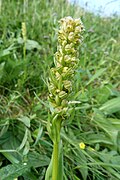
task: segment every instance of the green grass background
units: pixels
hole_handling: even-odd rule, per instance
[[[54,66],[54,56],[57,46],[57,33],[59,26],[58,22],[62,17],[71,16],[74,18],[81,18],[85,27],[84,39],[79,50],[79,62],[74,81],[74,91],[73,100],[80,102],[72,105],[74,109],[71,117],[66,120],[62,129],[61,136],[63,142],[64,162],[64,180],[116,180],[120,179],[120,32],[120,18],[116,16],[109,18],[102,18],[86,12],[78,6],[69,4],[64,0],[32,0],[4,0],[0,2],[0,180],[12,180],[16,178],[23,180],[44,180],[46,170],[51,158],[52,150],[52,143],[48,135],[46,128],[49,108],[47,99],[48,93],[47,84],[47,80],[49,76],[49,68]],[[24,44],[22,38],[21,25],[22,21],[26,23],[27,32],[26,55],[25,59],[23,54]],[[84,150],[80,149],[79,143],[84,142],[86,146]]]

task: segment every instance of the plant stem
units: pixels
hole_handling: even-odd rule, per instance
[[[23,84],[25,81],[27,76],[27,72],[26,59],[26,41],[25,39],[23,50],[24,64],[24,71]]]
[[[58,157],[59,159],[58,155],[59,157],[59,142],[55,141],[57,142],[54,142],[53,147],[53,162],[52,175],[52,180],[57,180],[58,178],[58,170],[59,162]]]

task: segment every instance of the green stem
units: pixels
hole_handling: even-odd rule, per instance
[[[59,157],[59,142],[54,142],[53,147],[53,161],[52,174],[52,180],[58,180],[58,171],[59,161],[58,157],[59,159],[58,155]]]
[[[26,39],[24,42],[23,52],[24,64],[24,73],[23,84],[26,79],[26,69],[27,71],[26,64]]]

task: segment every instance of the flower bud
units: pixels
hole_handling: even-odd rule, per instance
[[[68,103],[68,101],[64,99],[63,99],[61,103],[62,108],[63,107],[67,107]]]
[[[59,106],[61,102],[59,96],[57,95],[56,94],[55,99],[56,105]]]
[[[61,91],[59,94],[59,98],[63,99],[67,97],[67,93],[65,91]]]
[[[71,81],[66,80],[64,81],[63,82],[65,90],[66,89],[70,92],[72,89],[72,85]]]
[[[74,33],[72,32],[70,32],[68,36],[68,40],[71,41],[75,40],[74,39]]]

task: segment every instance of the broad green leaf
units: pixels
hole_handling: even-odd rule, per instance
[[[12,163],[19,163],[20,159],[21,161],[21,157],[20,155],[16,149],[20,144],[20,142],[16,136],[13,135],[15,134],[9,131],[8,131],[0,138],[1,142],[1,152],[6,158],[7,159]]]
[[[30,167],[38,168],[39,167],[48,166],[50,162],[50,160],[46,155],[42,154],[40,154],[34,151],[35,152],[29,152],[28,157],[28,162],[26,162],[32,166]]]
[[[0,128],[0,138],[6,133],[9,127],[9,121],[7,120],[3,120],[3,122],[4,124],[1,123],[2,128]],[[1,121],[2,121],[2,120],[1,119]]]
[[[104,87],[99,88],[99,90],[98,90],[96,98],[99,103],[102,104],[106,102],[111,94],[112,94],[111,90],[108,86],[104,86]]]
[[[10,50],[8,49],[6,49],[0,52],[0,57],[2,57],[6,56],[10,54]]]
[[[0,152],[10,161],[10,162],[14,164],[14,163],[17,164],[20,162],[17,158],[12,155],[14,154],[11,154],[11,152],[15,153],[17,151],[11,150],[4,150]]]
[[[103,145],[103,143],[108,145],[112,145],[113,144],[110,138],[106,137],[105,134],[100,134],[100,132],[97,134],[89,134],[89,135],[87,139],[89,143],[89,144],[93,145],[91,144],[102,143]]]
[[[120,97],[119,97],[112,99],[103,104],[102,107],[99,108],[100,110],[108,114],[110,114],[120,111]]]
[[[17,119],[22,122],[29,128],[30,128],[30,118],[27,117],[27,116],[23,116]]]
[[[116,147],[118,131],[112,123],[113,122],[110,122],[106,117],[105,118],[103,114],[100,114],[102,113],[98,111],[100,110],[95,110],[94,118],[94,122],[98,125],[99,128],[104,130],[107,134],[106,135],[110,137],[112,141],[110,141],[114,143],[112,144],[116,146],[114,147]]]
[[[96,72],[90,79],[87,84],[88,85],[100,76],[101,76],[106,69],[104,68],[102,69],[101,69],[97,71]]]
[[[29,50],[36,49],[40,49],[41,47],[37,41],[31,40],[28,39],[26,42],[26,49]],[[19,37],[17,40],[18,44],[23,44],[24,42],[24,40],[23,39]]]
[[[114,125],[115,129],[119,131],[120,129],[120,119],[114,118],[107,118],[108,122],[111,121],[109,122],[113,124],[111,125]]]
[[[33,40],[27,40],[26,45],[26,49],[29,50],[36,49],[40,49],[41,48],[38,42]]]
[[[34,172],[28,171],[23,174],[22,175],[24,178],[24,180],[38,180],[38,178],[32,173]],[[17,179],[16,178],[16,180],[17,180]]]
[[[12,164],[6,166],[0,169],[0,179],[3,180],[12,180],[16,178],[26,172],[30,167],[25,163],[26,164],[22,163],[24,164],[16,164],[12,165]]]
[[[117,165],[119,165],[119,169],[120,167],[120,156],[119,155],[111,157],[110,162],[111,160],[112,164]]]

